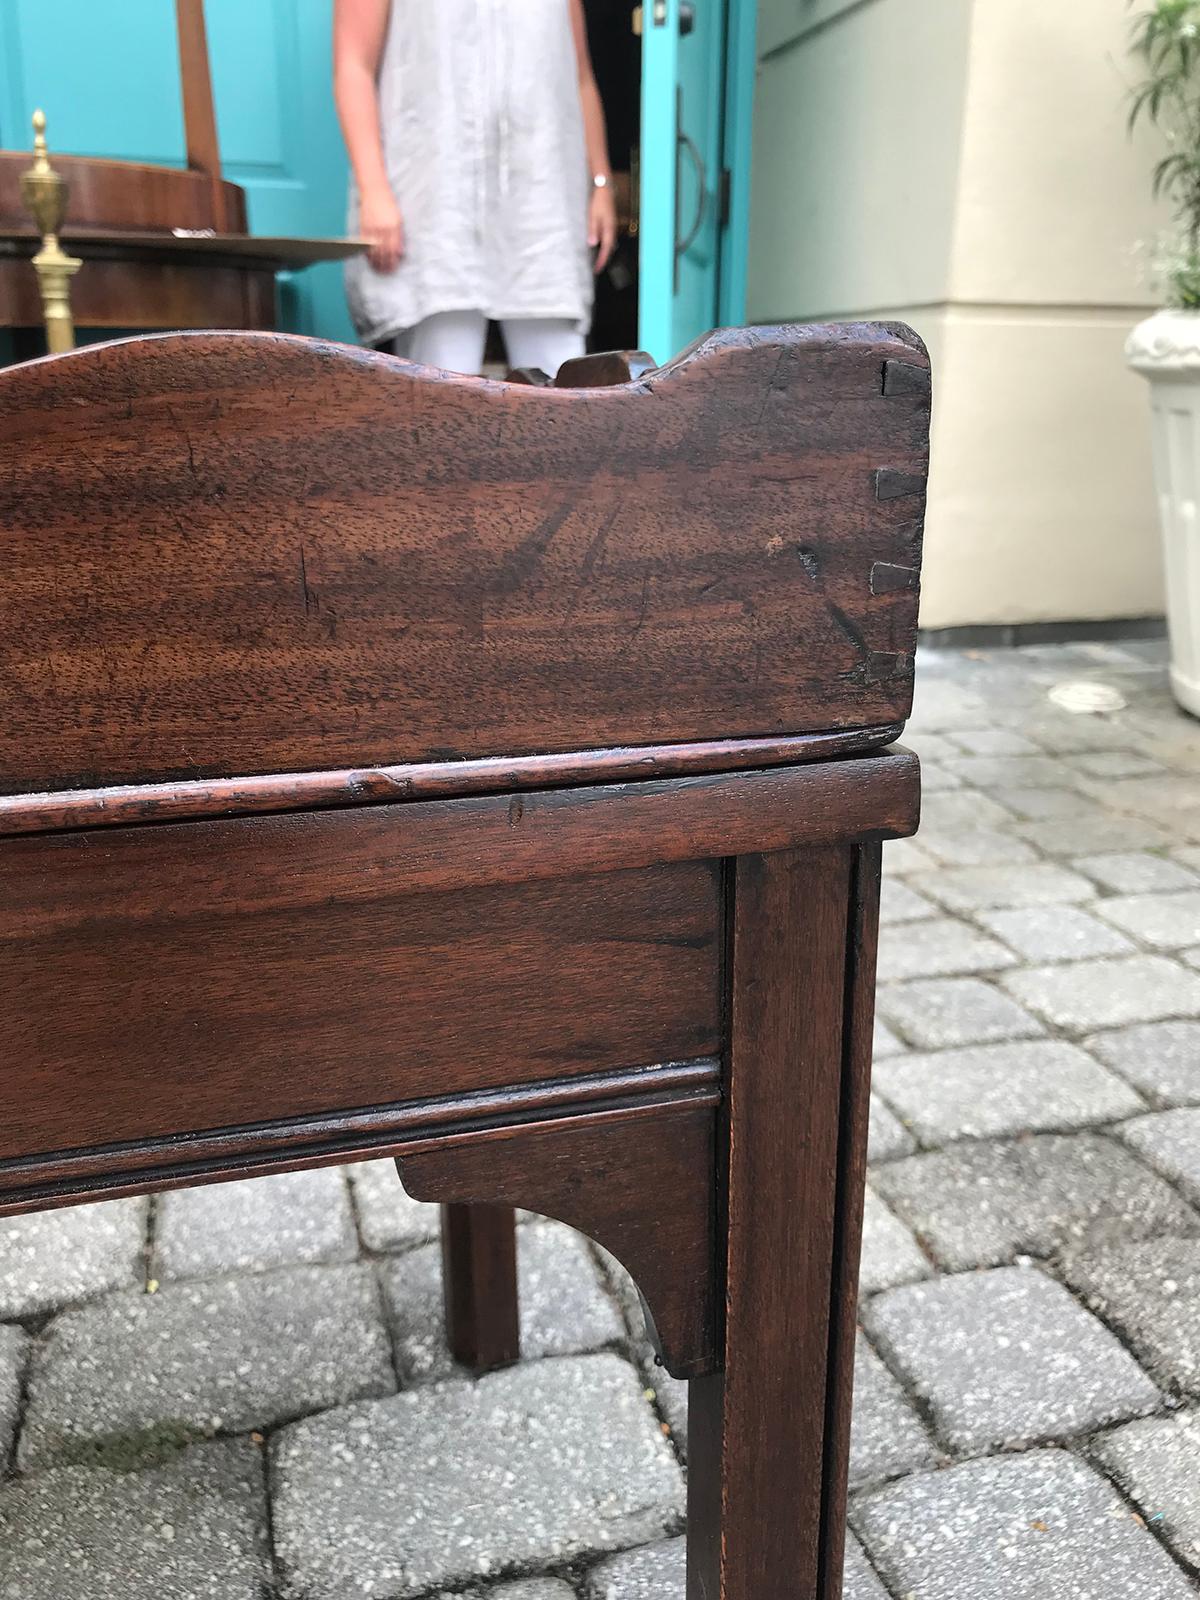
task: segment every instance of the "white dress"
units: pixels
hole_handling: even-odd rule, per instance
[[[492,318],[561,318],[587,331],[593,285],[586,227],[590,191],[569,0],[394,0],[379,72],[381,122],[387,171],[405,224],[404,257],[393,273],[377,274],[363,256],[347,262],[346,287],[351,314],[364,342],[380,344],[437,312],[474,309]],[[358,197],[351,178],[349,231],[358,232]]]

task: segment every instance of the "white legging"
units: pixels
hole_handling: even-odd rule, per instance
[[[482,370],[488,319],[477,311],[449,311],[431,315],[393,341],[393,352],[416,362],[459,373],[478,374]],[[558,318],[515,318],[500,322],[510,367],[535,367],[553,378],[563,361],[584,354],[584,338],[571,320]]]

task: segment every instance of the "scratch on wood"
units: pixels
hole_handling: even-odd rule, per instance
[[[828,608],[831,616],[846,637],[853,645],[860,658],[865,661],[869,653],[869,648],[862,634],[856,625],[839,606],[830,603]]]
[[[302,543],[299,552],[300,572],[302,587],[305,615],[314,615],[320,608],[318,596],[310,587],[307,577],[305,553]]]
[[[496,592],[504,594],[515,592],[532,576],[554,537],[575,508],[574,496],[568,495],[552,511],[542,518],[535,530],[525,538],[501,562],[493,587]]]

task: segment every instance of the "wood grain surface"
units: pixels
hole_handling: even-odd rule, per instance
[[[406,1188],[415,1199],[495,1203],[525,1207],[571,1225],[612,1252],[634,1277],[650,1314],[653,1332],[668,1370],[681,1378],[712,1371],[718,1357],[718,1262],[715,1231],[715,1109],[711,1106],[666,1106],[660,1111],[538,1125],[446,1140],[418,1154],[400,1156],[398,1164]]]
[[[691,1379],[688,1600],[837,1600],[840,1589],[881,841],[916,829],[919,765],[909,751],[871,748],[902,725],[910,705],[928,424],[929,364],[908,330],[879,326],[739,330],[711,336],[662,370],[625,357],[583,363],[584,388],[462,379],[340,347],[270,335],[175,336],[101,347],[0,372],[0,668],[7,698],[0,736],[0,1212],[389,1152],[413,1195],[447,1206],[448,1322],[460,1355],[482,1368],[517,1354],[512,1208],[523,1205],[578,1227],[622,1260],[646,1295],[669,1370]]]
[[[825,1462],[833,1442],[829,1430],[830,1333],[837,1244],[848,940],[853,860],[846,846],[739,859],[733,889],[731,1003],[729,1051],[724,1373],[691,1385],[691,1409],[697,1431],[689,1436],[689,1521],[699,1532],[689,1549],[688,1600],[837,1600],[819,1587],[827,1551]]]
[[[206,250],[165,252],[150,246],[123,246],[68,239],[65,246],[85,262],[72,287],[72,313],[77,327],[116,330],[177,328],[181,326],[270,330],[276,325],[276,265],[270,262],[214,261]],[[0,327],[40,330],[42,313],[36,274],[29,262],[37,247],[33,239],[0,239]]]
[[[687,863],[546,883],[428,893],[359,862],[356,893],[344,896],[332,870],[323,892],[263,897],[242,890],[243,859],[210,854],[200,825],[157,831],[177,852],[209,854],[204,884],[165,874],[152,886],[132,859],[111,858],[108,875],[97,859],[119,835],[74,836],[77,859],[94,892],[52,909],[56,883],[65,890],[75,876],[66,855],[46,870],[42,911],[10,901],[0,927],[0,1158],[251,1125],[714,1054],[718,1046],[718,884],[712,864]],[[277,888],[285,891],[289,858],[311,873],[323,854],[276,859]]]
[[[100,346],[0,371],[1,670],[8,698],[0,742],[0,793],[53,789],[878,727],[904,720],[910,701],[929,399],[919,387],[884,383],[889,362],[925,370],[925,355],[908,330],[865,325],[727,331],[632,383],[581,390],[502,384],[435,373],[385,356],[273,334],[180,334]]]
[[[235,183],[222,181],[218,200],[211,173],[149,164],[70,155],[52,150],[52,165],[70,185],[69,218],[62,237],[69,242],[73,229],[92,227],[140,231],[176,227],[191,229],[216,229],[219,215],[227,219],[220,225],[232,232],[245,233],[247,223],[245,191]],[[20,175],[30,167],[32,157],[28,150],[0,150],[0,232],[28,228],[31,219],[20,194]]]
[[[479,1373],[510,1366],[520,1358],[519,1290],[515,1209],[511,1206],[475,1202],[470,1204],[444,1204],[441,1209],[441,1235],[443,1300],[447,1343],[455,1361]]]
[[[749,771],[831,759],[870,750],[892,742],[900,731],[899,725],[837,733],[576,751],[550,755],[421,763],[400,766],[163,783],[0,796],[0,835],[317,809],[683,776],[693,774]]]
[[[491,1130],[566,1119],[610,1123],[650,1107],[716,1106],[720,1098],[720,1069],[716,1060],[700,1058],[480,1090],[458,1091],[430,1098],[173,1135],[163,1135],[0,1160],[0,1216],[98,1198],[111,1198],[200,1183],[263,1175],[271,1172],[397,1155],[398,1150],[422,1150],[447,1139]]]
[[[381,897],[542,880],[850,839],[898,837],[915,831],[918,813],[918,761],[900,747],[849,761],[751,772],[308,813],[303,812],[161,826],[117,827],[0,839],[0,904],[6,909],[0,935],[18,942],[63,931],[97,929],[104,917],[169,924],[192,906],[226,906],[229,917],[374,902]]]
[[[847,1491],[849,1474],[859,1270],[866,1175],[882,848],[877,844],[858,847],[853,853],[850,896],[838,1148],[826,1404],[826,1442],[823,1465],[818,1600],[842,1600]]]

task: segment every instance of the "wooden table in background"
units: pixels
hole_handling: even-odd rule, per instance
[[[368,248],[365,241],[350,239],[281,238],[168,230],[66,229],[63,234],[64,248],[85,262],[72,284],[72,304],[77,327],[143,331],[196,328],[271,330],[276,326],[276,273],[332,260],[342,260]],[[32,229],[0,228],[0,328],[12,329],[19,358],[42,354],[42,311],[37,279],[30,262],[41,241]]]

